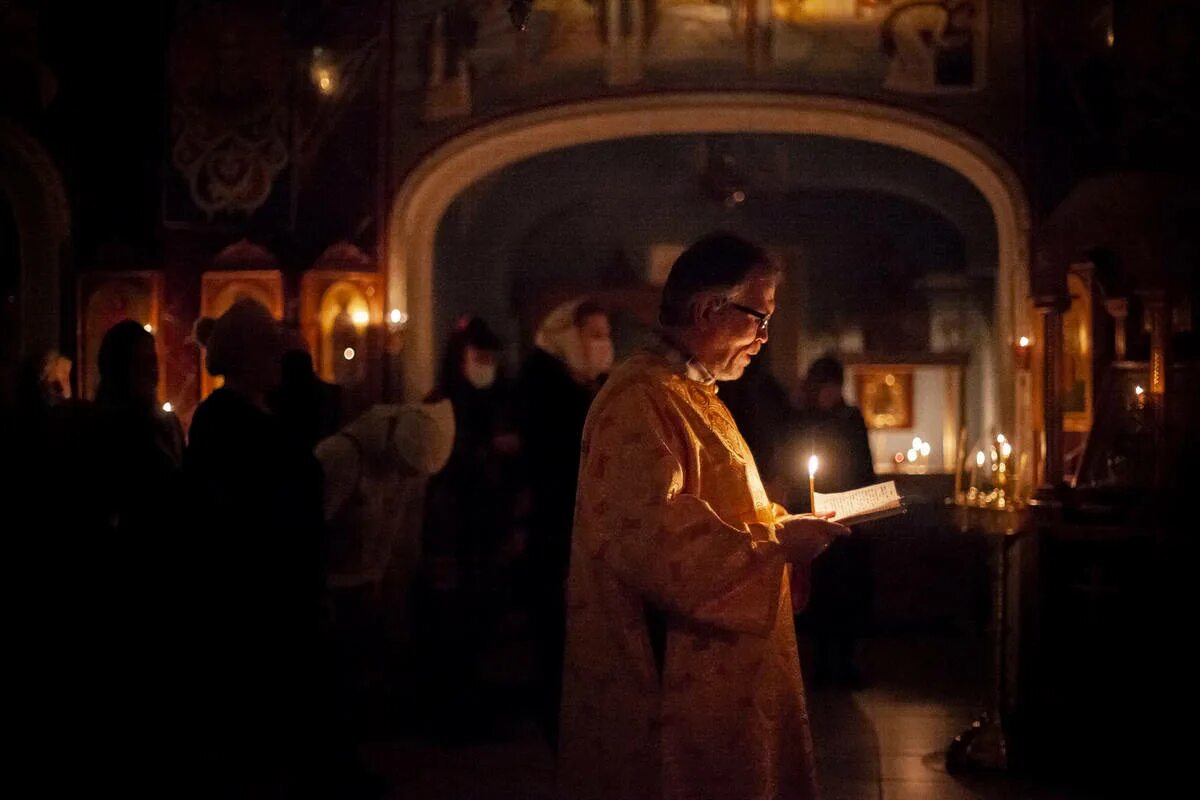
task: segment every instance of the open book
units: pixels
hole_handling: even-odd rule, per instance
[[[905,508],[897,492],[894,481],[888,481],[844,492],[827,494],[814,493],[815,506],[814,512],[818,514],[834,512],[833,521],[846,525],[850,525],[905,513]]]

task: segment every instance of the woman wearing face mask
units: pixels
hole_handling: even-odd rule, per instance
[[[517,456],[519,441],[510,422],[510,391],[499,369],[500,340],[481,318],[470,317],[460,320],[449,337],[436,388],[425,402],[451,401],[456,431],[452,454],[444,470],[431,478],[427,488],[424,526],[425,612],[417,622],[425,641],[422,650],[429,655],[425,685],[435,689],[427,695],[433,705],[427,710],[430,720],[450,736],[469,736],[482,732],[488,700],[476,674],[483,647],[500,612],[504,576],[503,551],[512,538],[517,492]]]
[[[518,419],[531,494],[529,526],[527,598],[536,627],[539,662],[537,693],[539,716],[552,745],[556,740],[564,623],[564,585],[567,569],[583,426],[590,404],[613,363],[613,347],[609,317],[604,309],[592,300],[575,300],[558,306],[542,321],[535,338],[535,347],[523,365],[518,382],[519,412]]]

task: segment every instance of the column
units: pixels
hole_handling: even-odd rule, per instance
[[[1114,361],[1120,362],[1126,360],[1127,346],[1127,339],[1126,322],[1128,315],[1128,300],[1124,298],[1109,298],[1104,301],[1105,308],[1114,321]]]
[[[1166,483],[1166,466],[1168,460],[1166,454],[1166,402],[1169,335],[1167,307],[1165,293],[1161,289],[1142,293],[1143,306],[1145,315],[1145,325],[1150,335],[1149,385],[1147,392],[1151,413],[1155,459],[1154,485],[1161,486]]]
[[[608,0],[604,5],[604,18],[607,35],[605,58],[605,81],[608,86],[620,86],[638,83],[643,78],[644,18],[644,0]]]
[[[1038,310],[1043,316],[1043,397],[1045,444],[1045,468],[1043,472],[1042,490],[1053,490],[1061,485],[1063,474],[1062,386],[1061,371],[1063,343],[1062,312],[1068,307],[1069,301],[1065,298],[1042,298],[1037,301]]]
[[[425,121],[432,122],[455,117],[470,116],[472,108],[470,77],[465,58],[460,54],[456,54],[456,74],[446,77],[447,43],[445,32],[445,12],[436,17],[429,46],[429,60],[430,66],[422,116]]]
[[[748,66],[752,75],[761,75],[769,69],[772,55],[773,11],[770,0],[747,0],[747,16],[746,35]]]

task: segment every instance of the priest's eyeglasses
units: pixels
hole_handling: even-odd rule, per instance
[[[728,301],[729,306],[753,317],[758,321],[757,331],[757,335],[762,336],[767,335],[769,325],[773,312],[762,312],[753,308],[732,301]]]

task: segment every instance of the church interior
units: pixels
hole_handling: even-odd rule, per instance
[[[1187,595],[1195,546],[1184,505],[1200,464],[1200,347],[1197,340],[1200,4],[1186,0],[200,0],[155,3],[122,12],[104,4],[3,0],[0,12],[0,375],[6,483],[16,589],[13,650],[26,676],[9,684],[34,721],[22,728],[47,797],[81,750],[84,764],[111,763],[103,731],[123,729],[121,695],[95,706],[89,694],[110,692],[98,669],[126,673],[123,693],[159,684],[145,660],[126,670],[119,636],[84,628],[77,610],[122,593],[120,609],[166,606],[156,588],[195,566],[176,522],[201,513],[189,495],[162,509],[132,566],[110,555],[128,542],[84,542],[70,509],[102,491],[69,462],[77,444],[24,454],[30,368],[64,408],[102,403],[106,334],[127,319],[154,338],[156,411],[186,443],[203,402],[221,387],[209,332],[246,297],[261,304],[311,362],[310,381],[339,398],[335,422],[367,463],[366,429],[444,393],[446,351],[478,322],[496,355],[494,381],[515,383],[554,310],[587,297],[606,310],[617,363],[654,334],[666,274],[688,244],[716,230],[759,243],[783,269],[768,344],[744,378],[722,389],[770,491],[783,498],[836,490],[804,470],[815,446],[787,435],[814,362],[837,359],[846,403],[862,411],[875,479],[895,482],[907,513],[856,528],[858,570],[840,590],[856,593],[852,675],[824,672],[820,623],[796,618],[822,796],[828,800],[1168,797],[1185,768]],[[448,602],[465,568],[430,543],[437,464],[400,498],[362,466],[349,502],[396,520],[384,557],[361,576],[325,584],[333,639],[350,660],[346,707],[328,717],[388,798],[551,798],[555,751],[537,725],[535,617],[523,567],[531,502],[513,469],[505,520],[492,524],[485,588]],[[182,624],[163,611],[141,638],[179,637]],[[165,774],[168,787],[188,785],[189,774]],[[518,464],[520,444],[497,446]]]

